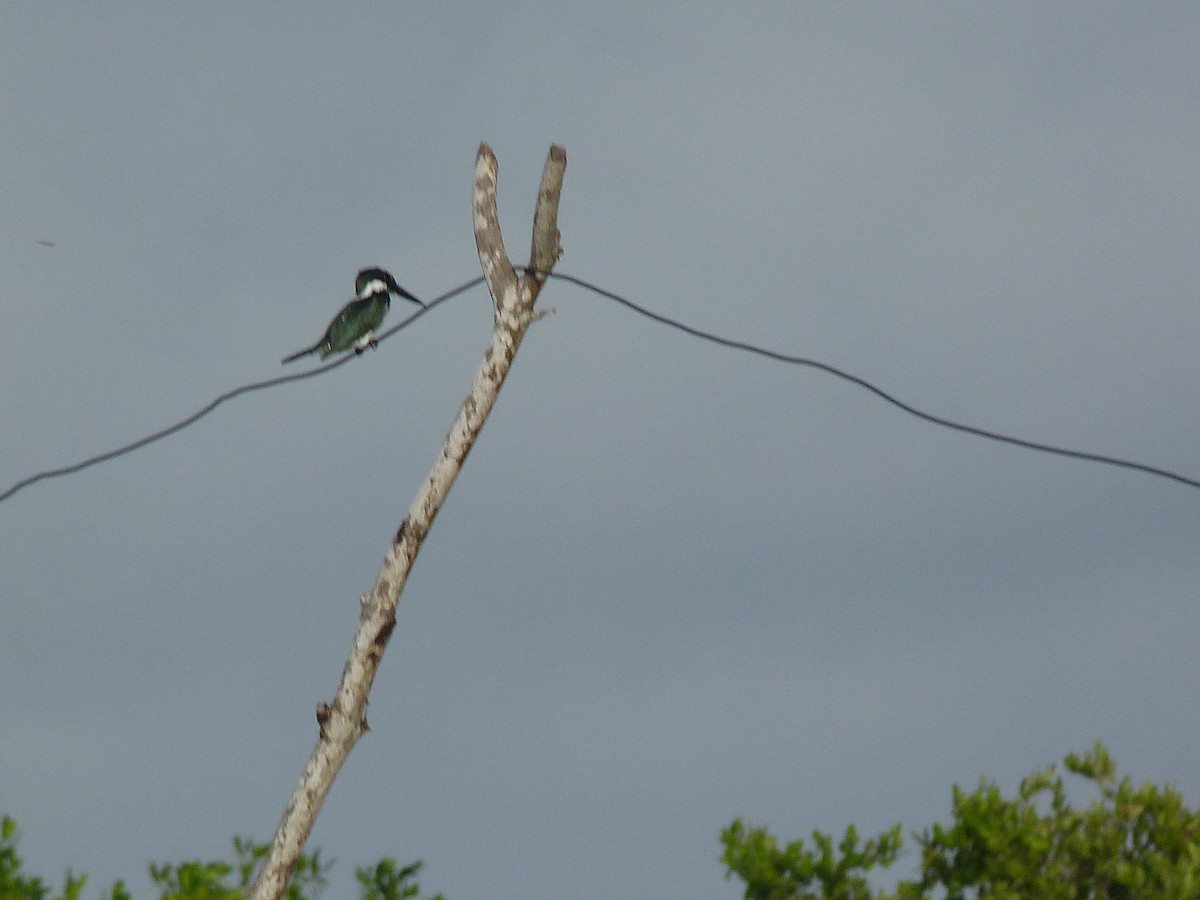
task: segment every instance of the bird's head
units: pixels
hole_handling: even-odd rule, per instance
[[[358,298],[362,298],[385,291],[393,290],[395,285],[393,277],[385,270],[378,268],[367,268],[359,271],[355,283],[355,292]]]
[[[421,301],[400,286],[389,272],[380,268],[367,268],[359,271],[355,284],[356,295],[360,298],[364,298],[385,291],[395,294],[419,305],[424,306]]]

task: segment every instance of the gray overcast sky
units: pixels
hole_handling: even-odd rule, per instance
[[[384,265],[415,293],[430,297],[479,273],[469,221],[472,166],[481,139],[498,152],[502,222],[515,260],[525,259],[535,189],[549,143],[567,147],[561,268],[698,326],[849,369],[934,414],[1199,475],[1200,4],[566,3],[402,5],[5,5],[0,15],[1,488],[43,468],[74,462],[174,422],[232,386],[280,374],[279,358],[315,340],[364,265]],[[1103,739],[1135,780],[1172,781],[1199,804],[1200,492],[1157,478],[1001,446],[926,425],[834,378],[698,343],[561,282],[540,301],[558,311],[532,330],[498,405],[420,556],[372,699],[371,728],[337,781],[310,843],[340,860],[328,897],[351,896],[353,866],[387,854],[426,861],[422,884],[453,898],[738,897],[718,861],[718,830],[739,814],[783,837],[947,819],[951,785],[993,776],[1009,791],[1023,774]],[[146,862],[228,856],[233,833],[269,838],[315,738],[314,708],[336,685],[364,591],[459,405],[488,340],[490,303],[478,288],[335,374],[237,399],[180,435],[81,474],[34,485],[0,506],[0,674],[7,722],[0,732],[0,809],[17,818],[29,867],[57,879],[67,865],[91,875],[90,897],[120,876],[144,894]]]

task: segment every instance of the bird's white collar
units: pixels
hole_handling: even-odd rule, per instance
[[[388,292],[387,284],[383,280],[377,279],[373,279],[365,284],[359,298],[365,298],[381,292]]]

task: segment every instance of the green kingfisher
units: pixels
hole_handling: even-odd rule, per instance
[[[374,329],[378,327],[388,311],[392,292],[424,308],[424,304],[416,297],[398,285],[391,274],[381,268],[366,268],[358,273],[355,283],[356,297],[345,304],[330,323],[321,339],[316,343],[283,359],[284,364],[316,352],[322,360],[334,353],[352,350],[358,355],[368,346],[376,346]]]

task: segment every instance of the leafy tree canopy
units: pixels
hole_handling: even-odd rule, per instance
[[[1186,808],[1180,793],[1170,786],[1133,785],[1128,777],[1116,778],[1115,764],[1099,741],[1091,751],[1063,759],[1066,771],[1089,782],[1097,797],[1085,810],[1071,807],[1057,765],[1023,778],[1015,797],[1004,798],[995,784],[982,780],[972,793],[953,787],[953,820],[947,827],[936,823],[913,837],[920,850],[919,878],[899,881],[893,891],[872,890],[866,874],[876,867],[886,869],[900,856],[902,841],[900,824],[862,844],[852,824],[836,847],[830,836],[814,830],[811,848],[799,839],[781,847],[764,828],[746,826],[740,817],[720,833],[727,879],[735,875],[745,883],[745,900],[942,900],[1043,898],[1047,900],[1200,899],[1200,812]]]
[[[235,837],[233,843],[236,862],[192,860],[176,864],[150,864],[149,872],[161,900],[241,900],[252,880],[257,863],[267,853],[268,847]],[[87,877],[67,871],[61,891],[54,892],[41,878],[25,874],[15,846],[19,835],[14,821],[6,815],[0,822],[0,900],[82,900]],[[422,865],[420,861],[401,867],[393,858],[383,858],[373,868],[357,867],[355,875],[362,900],[405,900],[419,897],[420,889],[416,877]],[[288,900],[315,900],[327,882],[327,873],[333,862],[322,861],[319,850],[310,855],[301,855],[284,896]],[[134,900],[123,881],[117,881],[104,896],[105,900]],[[439,893],[431,900],[445,900]]]

